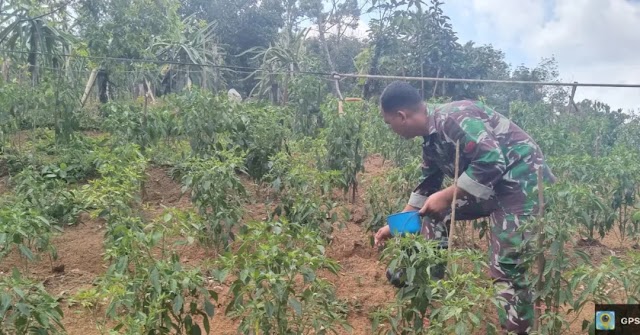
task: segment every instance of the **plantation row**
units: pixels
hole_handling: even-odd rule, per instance
[[[300,109],[249,103],[240,104],[200,91],[166,97],[154,104],[144,100],[111,102],[94,109],[77,110],[21,99],[8,84],[0,90],[2,120],[0,169],[11,189],[0,197],[0,262],[18,253],[23,261],[0,280],[1,333],[63,332],[61,302],[28,276],[30,264],[39,258],[57,259],[53,238],[68,226],[78,224],[82,212],[104,223],[104,260],[109,266],[92,287],[76,291],[68,301],[105,315],[97,328],[133,334],[210,333],[215,327],[210,318],[219,312],[239,322],[239,333],[317,334],[350,329],[347,319],[351,307],[338,296],[326,273],[341,273],[341,266],[327,255],[334,231],[351,218],[350,206],[358,206],[357,196],[364,198],[367,231],[374,232],[385,223],[385,216],[401,209],[420,177],[420,139],[409,143],[398,138],[384,125],[374,102],[347,102],[341,115],[337,102],[329,99],[317,109]],[[640,254],[630,247],[598,263],[578,247],[614,234],[621,244],[629,240],[637,244],[640,233],[640,120],[596,108],[575,113],[557,113],[539,105],[513,103],[507,114],[534,137],[542,147],[559,182],[544,189],[549,201],[544,219],[530,224],[544,224],[544,244],[531,243],[529,262],[545,251],[546,263],[540,286],[536,275],[531,279],[548,308],[540,318],[541,333],[560,333],[589,303],[611,301],[629,303],[640,301]],[[421,311],[429,307],[431,333],[495,333],[498,326],[486,318],[497,305],[482,250],[461,243],[444,255],[430,242],[410,236],[391,240],[380,256],[385,265],[406,269],[407,287],[398,290],[395,300],[369,314],[372,330],[391,334],[424,332]],[[146,171],[150,166],[167,166],[194,206],[188,209],[169,208],[153,219],[144,214]],[[377,153],[395,166],[365,183],[360,177],[366,157]],[[199,266],[183,264],[176,249],[181,245],[201,245],[212,252]],[[486,222],[458,222],[459,229],[471,229],[480,240],[488,236]],[[433,281],[427,276],[432,266],[445,260],[449,263],[445,280]],[[243,220],[256,202],[265,203],[269,216],[261,220]],[[223,300],[213,286],[228,286],[229,298]],[[592,317],[587,317],[583,328],[593,330]],[[219,310],[218,301],[227,302]],[[246,188],[252,183],[258,191]]]

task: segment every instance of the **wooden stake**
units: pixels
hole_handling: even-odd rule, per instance
[[[435,97],[436,92],[439,81],[435,80],[437,81],[434,84],[432,95],[432,98]],[[436,77],[436,79],[439,77],[440,71],[440,66],[437,70]]]
[[[454,191],[453,198],[451,206],[451,224],[450,222],[451,231],[448,238],[449,242],[449,250],[451,250],[453,245],[453,239],[455,235],[455,218],[456,210],[457,190],[457,186],[459,170],[459,158],[460,154],[459,143],[459,139],[456,142],[456,152],[454,172],[454,181],[453,183],[454,187]],[[450,251],[448,255],[451,255]]]
[[[91,73],[88,81],[86,84],[84,92],[81,101],[81,106],[84,106],[92,88],[94,85],[97,76],[98,70],[99,69],[93,69]]]
[[[2,67],[2,71],[4,82],[8,82],[9,78],[9,71],[10,59],[9,61],[8,59],[4,61]]]
[[[544,214],[544,206],[543,183],[543,175],[542,171],[543,167],[541,166],[537,172],[537,178],[538,194],[539,208],[538,217],[539,223],[537,228],[538,238],[537,247],[539,251],[543,248],[544,242],[544,222],[543,218]],[[538,281],[536,287],[537,292],[542,291],[545,263],[544,253],[540,252],[537,262],[538,264]],[[539,318],[541,314],[540,305],[540,299],[538,298],[535,302],[533,329],[535,333],[539,327]]]
[[[146,95],[151,99],[152,103],[156,104],[155,103],[155,98],[153,92],[151,88],[151,85],[148,79],[145,78],[146,91]]]

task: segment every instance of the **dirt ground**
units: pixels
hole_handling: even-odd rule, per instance
[[[59,259],[52,262],[47,258],[29,265],[27,272],[34,279],[43,280],[48,291],[52,294],[61,297],[65,315],[63,320],[68,333],[72,335],[86,335],[101,334],[96,327],[96,319],[104,315],[99,312],[94,315],[79,306],[70,306],[68,298],[82,288],[91,287],[94,279],[105,271],[107,266],[102,257],[103,250],[104,228],[101,222],[82,215],[79,225],[67,227],[62,235],[55,237],[54,245],[58,248]],[[393,287],[386,282],[385,265],[379,262],[379,253],[368,244],[371,233],[366,232],[362,223],[367,219],[364,210],[364,195],[362,191],[355,204],[351,205],[351,221],[346,223],[344,229],[337,229],[327,254],[340,263],[342,269],[339,275],[325,275],[335,285],[338,297],[347,300],[350,308],[348,321],[354,329],[353,334],[371,334],[369,313],[393,300],[395,292]],[[165,168],[151,167],[147,172],[145,210],[148,217],[158,216],[165,207],[189,208],[191,204],[187,195],[181,197],[181,186],[169,177]],[[225,317],[223,311],[227,301],[224,295],[228,290],[224,286],[210,287],[221,294],[212,323],[212,334],[236,334],[237,323]],[[609,236],[603,240],[604,246],[584,248],[596,260],[615,252],[622,253],[629,248],[629,243],[620,245],[615,236]],[[179,248],[181,259],[185,264],[198,265],[211,254],[199,246],[192,245]],[[371,157],[366,161],[364,180],[368,177],[383,174],[386,168],[379,157]],[[0,265],[0,275],[6,275],[14,265],[25,271],[25,262],[13,254]],[[582,334],[580,327],[583,318],[591,318],[594,306],[590,306],[574,321],[569,334]],[[259,219],[266,217],[265,204],[254,204],[248,218]],[[457,234],[470,240],[471,227],[467,224],[467,231]],[[475,238],[479,248],[486,250],[486,241]],[[5,192],[4,180],[0,179],[0,193]],[[255,185],[247,185],[247,189],[255,195]],[[495,315],[487,315],[488,319],[495,320]],[[360,190],[367,189],[363,184]]]

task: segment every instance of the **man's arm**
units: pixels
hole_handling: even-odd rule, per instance
[[[425,156],[423,156],[422,169],[422,179],[420,183],[413,191],[410,196],[407,206],[405,207],[405,211],[409,209],[412,210],[416,210],[422,208],[427,198],[434,193],[438,192],[441,188],[444,177],[444,174],[435,163],[431,161]]]

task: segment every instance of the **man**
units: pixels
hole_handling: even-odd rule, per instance
[[[472,101],[456,101],[433,108],[427,107],[416,89],[407,83],[393,82],[385,88],[380,99],[383,119],[394,132],[407,139],[423,136],[423,179],[412,193],[404,211],[417,210],[423,216],[427,215],[434,220],[424,220],[423,233],[427,238],[436,239],[446,244],[450,224],[449,215],[455,184],[440,191],[445,175],[453,179],[457,142],[459,141],[459,174],[457,186],[456,219],[467,220],[489,216],[491,224],[490,243],[490,273],[498,292],[507,302],[503,311],[498,311],[502,329],[517,334],[527,334],[530,330],[534,314],[531,290],[525,279],[526,269],[522,260],[522,252],[519,248],[523,241],[530,236],[530,232],[522,232],[517,229],[538,212],[537,171],[542,167],[546,181],[554,182],[555,178],[544,162],[543,154],[538,146],[530,136],[510,120],[480,102]],[[375,245],[380,245],[391,236],[389,226],[384,226],[375,235]]]

